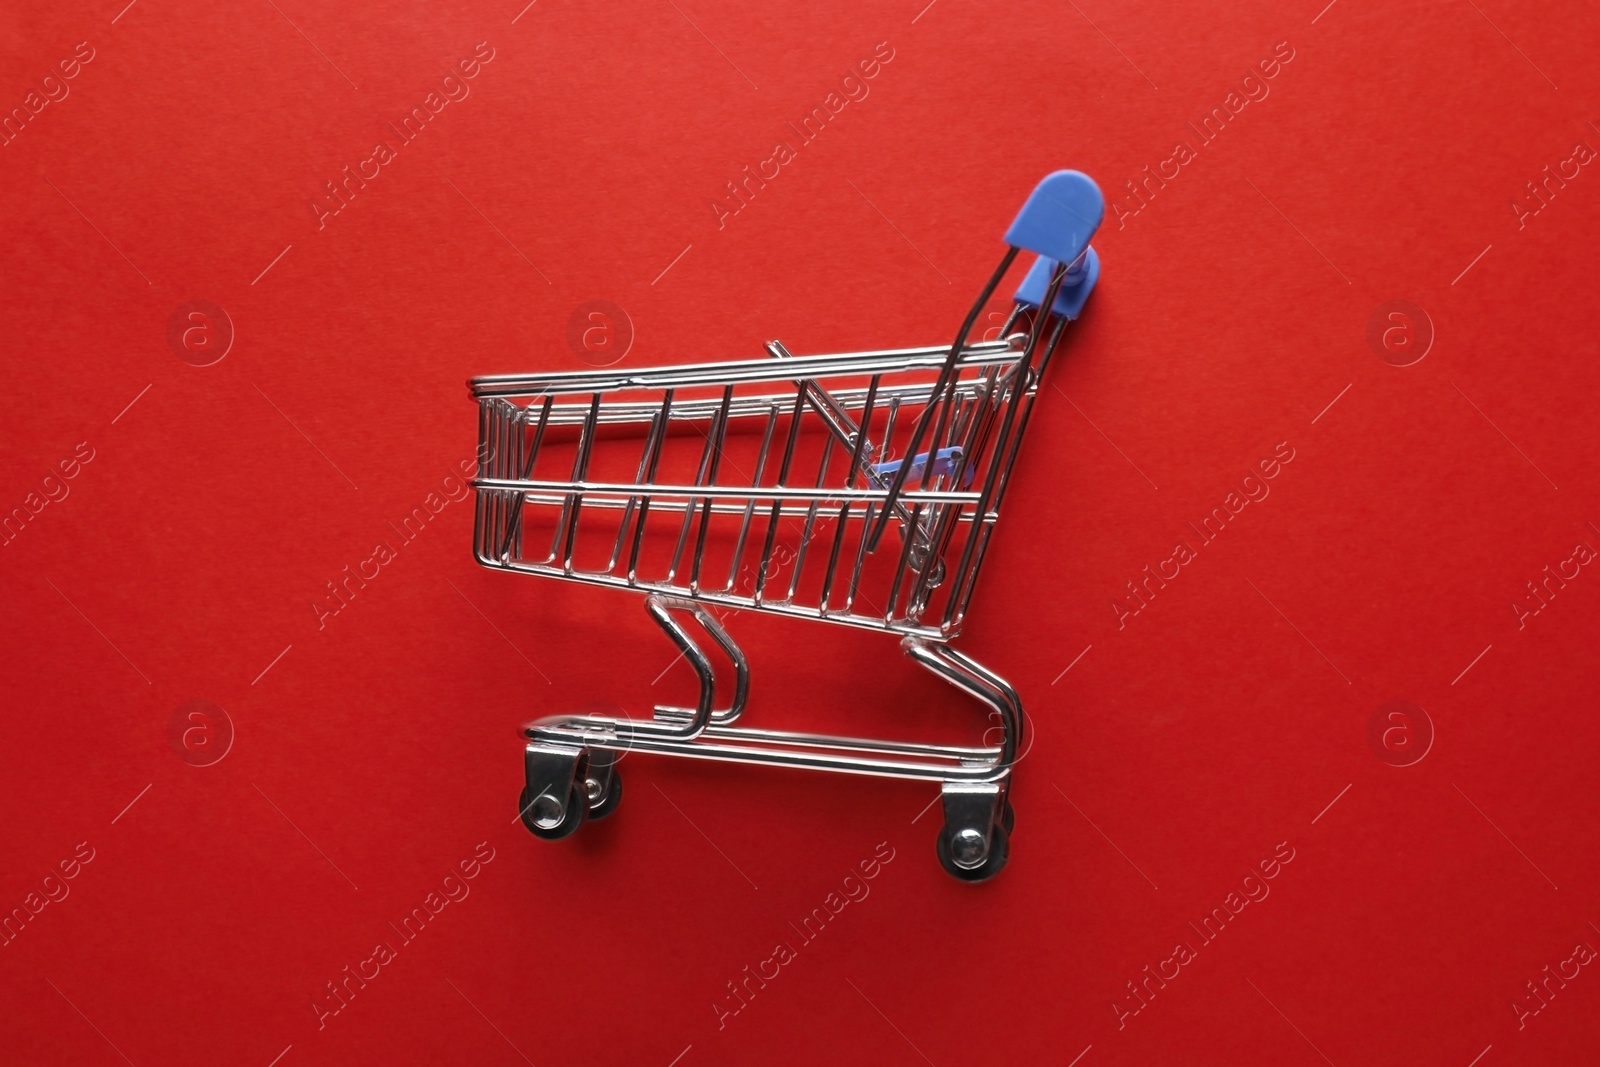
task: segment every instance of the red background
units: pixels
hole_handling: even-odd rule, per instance
[[[1585,968],[1520,1027],[1512,1001],[1583,942],[1600,947],[1592,662],[1600,582],[1584,569],[1521,627],[1512,601],[1596,533],[1594,240],[1600,232],[1600,179],[1586,167],[1520,228],[1511,201],[1582,142],[1600,147],[1596,18],[1582,3],[1050,3],[1004,11],[963,0],[814,4],[785,12],[698,0],[615,6],[542,2],[185,5],[114,0],[0,12],[0,103],[13,108],[83,39],[95,56],[0,154],[5,379],[0,408],[0,508],[21,507],[81,441],[94,456],[0,551],[7,783],[0,797],[0,907],[21,908],[82,841],[95,856],[0,951],[3,1059],[31,1063],[997,1063],[1550,1064],[1594,1061],[1600,981]],[[1294,51],[1269,88],[1134,216],[1106,218],[1101,284],[1044,391],[962,647],[1014,680],[1037,732],[1016,780],[1012,863],[993,883],[957,884],[934,861],[931,786],[631,757],[619,814],[553,846],[513,825],[522,721],[606,699],[638,713],[692,685],[632,596],[480,571],[470,557],[471,505],[454,502],[321,629],[311,605],[475,448],[468,375],[585,367],[565,342],[568,315],[589,299],[620,304],[637,333],[623,367],[750,356],[774,336],[799,354],[946,341],[1000,251],[999,234],[1040,175],[1070,165],[1118,196],[1284,40]],[[971,739],[982,720],[875,635],[741,615],[729,623],[755,664],[752,721]],[[482,40],[495,51],[469,88],[319,231],[309,203]],[[895,56],[813,144],[720,229],[708,202],[883,41]],[[1120,629],[1110,602],[1282,441],[1296,457],[1215,541]],[[483,842],[494,851],[469,888],[324,1026],[311,1004]],[[1127,989],[1283,841],[1295,859],[1137,1015]],[[895,858],[720,1030],[714,1005],[883,841]],[[220,304],[237,333],[225,359],[197,368],[168,347],[168,317],[191,299]],[[1367,342],[1368,319],[1394,299],[1422,306],[1437,336],[1420,363],[1392,367]],[[222,761],[194,767],[167,730],[194,699],[225,708],[235,735]],[[1374,711],[1393,699],[1421,706],[1436,736],[1409,767],[1367,735]]]

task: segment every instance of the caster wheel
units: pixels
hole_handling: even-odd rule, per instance
[[[611,776],[610,788],[604,797],[597,802],[591,802],[588,807],[587,818],[591,820],[599,820],[605,818],[614,812],[620,802],[623,789],[623,781],[619,772],[613,769]]]
[[[1008,799],[1004,806],[1002,817],[1002,825],[1008,837],[1013,832],[1015,820],[1014,810]]]
[[[553,806],[547,797],[541,802],[529,788],[525,786],[520,798],[521,818],[527,829],[537,837],[547,840],[558,840],[569,836],[577,830],[584,820],[589,808],[581,781],[574,785],[568,797],[563,813],[558,821],[552,821],[552,813],[548,810]]]
[[[953,854],[953,835],[949,827],[945,826],[940,831],[936,844],[939,861],[948,873],[961,880],[971,882],[981,882],[990,879],[1004,867],[1008,858],[1008,830],[1003,826],[994,829],[989,853],[983,861],[975,867],[964,867],[956,863]]]

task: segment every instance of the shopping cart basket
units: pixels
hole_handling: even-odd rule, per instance
[[[473,378],[470,386],[481,412],[474,551],[483,566],[644,592],[646,609],[698,674],[701,691],[694,707],[656,706],[650,718],[573,713],[527,725],[522,820],[539,838],[558,839],[613,811],[622,793],[617,758],[630,751],[939,781],[945,817],[936,848],[942,865],[957,878],[979,882],[1004,866],[1013,819],[1007,791],[1025,726],[1020,699],[1004,678],[948,645],[961,628],[1039,384],[1067,322],[1077,317],[1098,277],[1098,260],[1088,241],[1104,215],[1102,194],[1085,174],[1059,170],[1038,184],[1006,234],[1007,250],[949,346],[796,357],[774,340],[762,359],[655,368]],[[998,744],[952,746],[761,729],[739,725],[749,694],[748,662],[716,616],[729,610],[761,611],[894,633],[908,656],[980,703],[1001,728]],[[974,325],[1021,249],[1037,254],[997,340],[973,340]],[[723,707],[704,636],[732,666]]]

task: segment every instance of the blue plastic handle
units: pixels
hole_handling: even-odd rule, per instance
[[[1091,237],[1102,221],[1104,213],[1104,199],[1097,185],[1085,174],[1072,170],[1061,170],[1048,175],[1038,184],[1021,209],[1005,235],[1007,243],[1059,262],[1072,263],[1088,248]]]
[[[1053,306],[1054,314],[1073,321],[1080,315],[1098,279],[1099,263],[1097,252],[1091,246],[1086,252],[1081,263],[1069,269],[1058,291]],[[1048,289],[1049,279],[1057,264],[1054,260],[1040,255],[1025,276],[1015,295],[1015,301],[1034,309],[1040,306]]]

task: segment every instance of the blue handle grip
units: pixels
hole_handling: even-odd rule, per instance
[[[1029,250],[1058,262],[1074,263],[1087,248],[1104,215],[1104,199],[1096,184],[1085,174],[1072,170],[1061,170],[1046,176],[1035,188],[1012,223],[1005,236],[1006,242],[1015,247]]]

